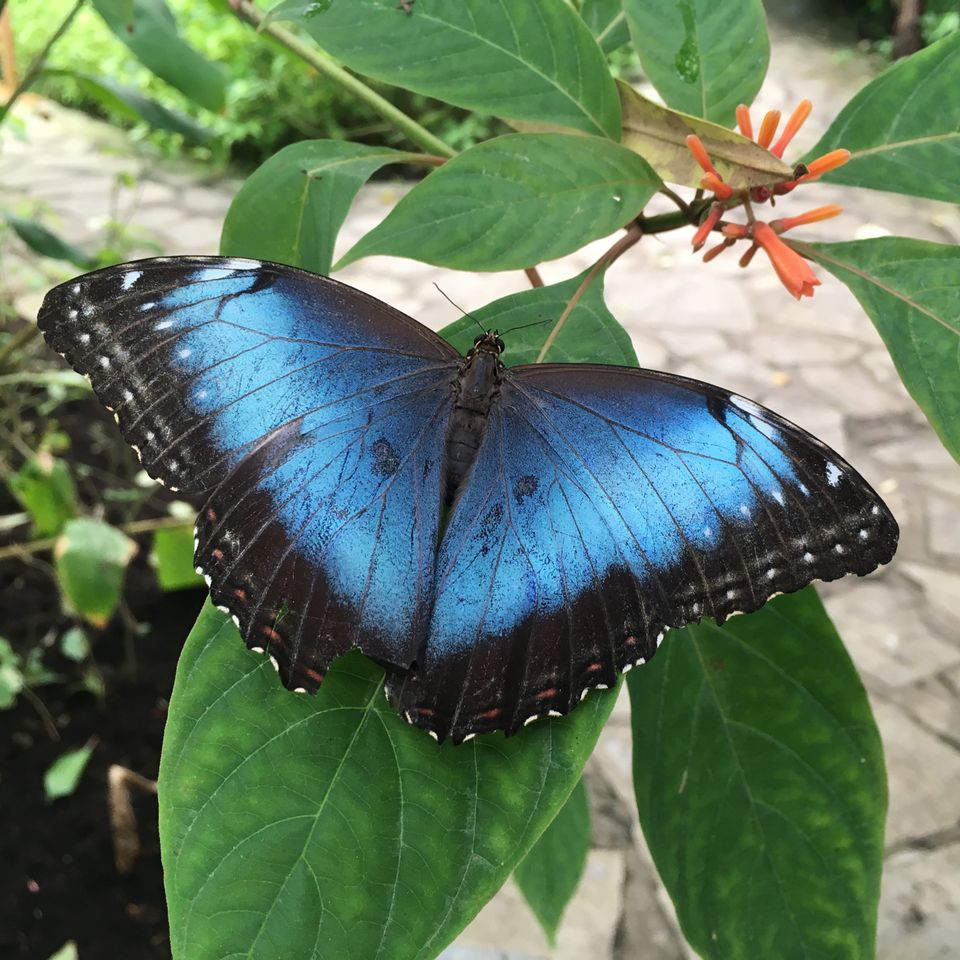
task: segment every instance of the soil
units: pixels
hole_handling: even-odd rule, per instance
[[[44,960],[72,939],[82,960],[153,960],[170,956],[158,837],[156,795],[133,792],[141,852],[131,870],[123,875],[116,869],[108,808],[107,771],[116,763],[152,781],[157,777],[163,732],[177,659],[206,594],[201,589],[162,594],[147,562],[148,540],[140,537],[141,550],[128,571],[124,597],[131,616],[117,616],[104,632],[91,631],[95,664],[104,686],[100,696],[82,682],[85,669],[60,655],[55,639],[73,622],[63,612],[48,555],[0,562],[0,633],[22,657],[40,647],[44,665],[64,679],[33,688],[38,704],[21,694],[13,708],[0,711],[0,958]],[[130,508],[97,499],[105,486],[133,489],[133,477],[139,468],[107,412],[92,397],[60,406],[54,424],[70,436],[69,450],[57,454],[68,460],[76,477],[87,476],[78,486],[85,513],[100,513],[111,522],[163,515],[164,501],[173,497],[160,489],[131,516]],[[58,757],[89,742],[96,746],[74,794],[48,803],[43,790],[44,773]],[[0,481],[0,517],[21,510]],[[0,543],[25,539],[25,527],[0,537]],[[142,636],[130,632],[130,622],[148,626]],[[38,417],[37,428],[46,429],[46,423]],[[24,432],[35,425],[21,421]]]
[[[203,602],[204,592],[194,590],[164,596],[134,607],[137,620],[155,625],[148,635],[136,641],[136,673],[131,677],[124,668],[124,643],[120,628],[99,637],[95,651],[106,689],[103,699],[67,684],[40,687],[37,692],[56,724],[60,740],[52,740],[38,711],[21,696],[15,709],[0,712],[0,957],[45,959],[70,939],[76,941],[81,960],[152,960],[170,956],[159,849],[156,795],[133,794],[141,853],[129,875],[116,871],[108,809],[107,770],[117,763],[153,781],[157,777],[164,724],[179,650]],[[44,799],[43,774],[61,753],[82,746],[93,738],[97,746],[74,794],[49,803]]]

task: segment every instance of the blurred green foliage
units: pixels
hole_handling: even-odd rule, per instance
[[[201,157],[252,165],[261,163],[283,146],[307,138],[334,138],[405,148],[413,145],[374,112],[314,72],[266,34],[257,35],[252,28],[231,16],[217,0],[168,0],[182,37],[205,57],[225,68],[228,78],[224,110],[215,113],[196,104],[143,66],[115,36],[91,5],[84,8],[52,53],[48,67],[35,89],[63,103],[109,119],[129,129],[135,138],[151,140],[168,153],[186,152]],[[506,129],[502,122],[465,111],[414,93],[371,82],[371,86],[459,151]],[[57,71],[109,77],[112,83],[144,93],[168,110],[188,116],[212,135],[208,143],[187,145],[181,135],[134,120],[127,111],[110,109],[75,77]],[[46,0],[42,3],[18,6],[13,15],[14,35],[21,69],[31,61],[73,5],[73,0]]]

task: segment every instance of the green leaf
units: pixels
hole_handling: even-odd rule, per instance
[[[164,591],[171,591],[202,586],[204,580],[194,569],[194,546],[192,524],[181,527],[159,529],[154,532],[151,559],[156,572],[158,582]]]
[[[722,628],[708,622],[669,633],[656,659],[629,675],[634,749],[634,782],[641,824],[661,877],[672,898],[685,936],[704,960],[751,960],[770,956],[782,960],[872,960],[882,861],[886,789],[881,743],[861,681],[812,586],[799,593],[778,597],[753,615],[733,618]]]
[[[346,2],[287,0],[271,11],[274,17],[298,22],[328,52],[362,74],[472,110],[514,119],[547,122],[616,139],[619,135],[619,114],[616,93],[604,57],[584,23],[567,4],[553,0],[526,0],[520,4],[483,0],[418,0],[409,15],[400,9],[396,0],[350,0]]]
[[[76,613],[98,628],[105,625],[119,604],[126,567],[137,551],[137,545],[117,529],[101,521],[83,518],[68,521],[54,548],[55,565],[60,586],[69,605]]]
[[[80,627],[72,627],[65,632],[60,640],[60,650],[63,655],[74,662],[82,662],[90,654],[90,641],[85,631]]]
[[[245,648],[230,620],[207,603],[184,648],[170,705],[159,779],[160,827],[174,960],[205,960],[235,954],[250,958],[433,958],[466,925],[542,833],[578,782],[583,765],[614,702],[615,692],[589,698],[567,718],[539,721],[507,741],[499,733],[458,746],[440,745],[393,714],[383,695],[382,670],[355,652],[333,666],[316,697],[296,696],[283,689],[268,662]]]
[[[77,514],[76,493],[68,465],[63,461],[54,458],[47,453],[40,453],[9,477],[7,483],[11,492],[30,515],[35,535],[39,537],[47,537],[57,534],[66,522]]]
[[[823,179],[838,183],[956,202],[960,193],[960,97],[957,84],[960,77],[960,33],[956,33],[905,59],[899,61],[871,82],[848,103],[804,160],[808,161],[836,148],[848,148],[853,154],[847,164],[825,175]]]
[[[738,103],[749,104],[762,85],[769,60],[769,43],[761,0],[681,0],[666,4],[659,0],[623,0],[634,46],[645,74],[668,105],[684,112],[728,126],[732,124]]]
[[[903,382],[955,460],[960,461],[960,310],[960,247],[894,237],[833,244],[793,244],[798,251],[813,258],[851,289],[883,338]]]
[[[186,115],[173,110],[131,88],[118,83],[107,77],[100,77],[74,70],[62,69],[46,69],[44,75],[71,77],[87,95],[96,100],[109,112],[133,121],[144,121],[155,129],[180,134],[188,141],[205,142],[211,140],[212,134]]]
[[[17,696],[24,686],[25,682],[21,668],[20,659],[5,638],[0,637],[0,710],[10,708],[15,704]]]
[[[79,955],[75,941],[71,940],[64,943],[65,944],[47,959],[49,960],[79,960]]]
[[[622,0],[583,0],[579,13],[603,51],[609,54],[630,42],[630,35]]]
[[[610,234],[636,216],[659,185],[659,178],[639,156],[608,140],[578,135],[548,134],[511,134],[478,144],[434,171],[398,203],[385,220],[359,241],[338,263],[337,268],[365,256],[381,254],[409,257],[434,264],[462,269],[491,271],[526,267],[570,253],[592,240]]]
[[[563,325],[556,327],[570,301],[587,276],[586,272],[561,283],[530,289],[504,297],[452,323],[441,331],[441,335],[463,353],[469,349],[480,328],[509,332],[504,337],[506,348],[502,358],[508,366],[537,361],[548,337],[554,336],[542,359],[549,362],[593,362],[637,366],[637,359],[629,335],[610,313],[604,301],[602,274],[595,277],[578,300]]]
[[[565,908],[576,890],[583,872],[590,844],[590,818],[587,793],[581,780],[555,818],[514,872],[517,884],[541,925],[551,946],[555,944],[556,933]]]
[[[736,132],[710,122],[660,106],[645,98],[623,81],[617,81],[623,116],[622,144],[641,155],[663,180],[695,187],[699,186],[704,173],[686,146],[686,138],[691,134],[698,135],[706,148],[719,174],[733,189],[742,189],[792,178],[793,169],[764,148]]]
[[[332,140],[300,142],[284,148],[268,160],[249,177],[232,202],[225,221],[221,241],[221,254],[269,260],[302,267],[321,274],[329,274],[337,234],[359,189],[374,172],[389,164],[418,159],[420,155],[385,148]]]
[[[179,90],[196,103],[210,110],[220,111],[225,103],[225,77],[220,68],[206,59],[180,37],[175,20],[164,0],[93,0],[93,5],[112,31],[149,70]]]
[[[74,245],[69,243],[48,229],[36,220],[20,217],[4,211],[1,215],[22,241],[31,249],[42,256],[71,263],[83,270],[93,269],[97,264],[96,260]]]
[[[93,747],[89,745],[63,754],[51,765],[44,775],[44,789],[48,802],[71,795],[76,789],[93,751]]]

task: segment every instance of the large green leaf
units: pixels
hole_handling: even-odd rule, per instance
[[[674,903],[685,935],[704,960],[756,960],[759,956],[787,960],[872,960],[881,868],[886,789],[881,743],[862,684],[813,587],[775,599],[753,615],[734,618],[722,628],[710,623],[670,632],[656,659],[630,674],[634,755],[634,781],[640,819],[654,860]]]
[[[465,354],[481,328],[502,331],[506,348],[502,359],[509,366],[542,360],[549,362],[590,362],[637,366],[637,359],[629,335],[610,313],[604,301],[603,275],[595,276],[560,327],[559,322],[587,275],[582,274],[561,283],[530,289],[504,297],[458,320],[441,331],[442,336]],[[547,338],[553,339],[541,358]]]
[[[228,618],[207,604],[187,642],[178,669],[166,732],[159,781],[161,840],[174,960],[295,957],[305,960],[422,960],[435,957],[501,884],[554,817],[573,790],[616,694],[592,695],[567,718],[539,721],[508,741],[497,733],[460,746],[440,745],[396,716],[384,701],[382,671],[357,653],[343,658],[331,670],[316,697],[298,696],[283,690],[269,664],[246,649]]]
[[[794,244],[798,250],[816,260],[850,288],[881,334],[904,383],[954,458],[960,461],[960,247],[904,238],[892,237],[833,244]]]
[[[565,909],[576,890],[582,874],[590,844],[590,816],[586,790],[581,780],[555,818],[514,872],[517,884],[540,923],[550,943],[554,943],[557,929]]]
[[[225,101],[225,78],[221,69],[206,59],[180,37],[175,20],[164,0],[92,0],[93,5],[112,31],[148,69],[183,93],[199,105],[215,111],[222,109]]]
[[[679,0],[671,4],[659,0],[623,0],[634,45],[645,73],[668,105],[684,112],[726,125],[732,124],[737,106],[741,102],[749,104],[762,85],[769,59],[769,43],[761,0]]]
[[[631,39],[622,0],[583,0],[580,9],[580,14],[603,51],[608,54],[628,43]]]
[[[619,135],[619,113],[616,94],[604,57],[585,24],[568,5],[560,0],[526,0],[514,3],[503,0],[416,0],[409,15],[402,11],[395,0],[351,0],[344,2],[284,0],[271,15],[300,23],[326,50],[360,73],[473,110],[509,118],[553,123],[616,139]]]
[[[513,134],[483,142],[438,168],[402,199],[385,220],[363,238],[341,260],[338,267],[365,256],[383,254],[408,257],[443,266],[475,270],[498,270],[526,267],[570,253],[590,241],[609,234],[636,216],[661,182],[644,160],[622,146],[600,138],[559,134]]]
[[[844,108],[805,159],[809,160],[836,148],[847,148],[853,153],[848,163],[823,177],[833,182],[955,202],[960,196],[960,33],[954,33],[924,50],[896,63],[860,91]]]
[[[270,158],[251,175],[233,200],[224,223],[221,241],[221,254],[229,256],[243,256],[295,265],[323,274],[330,272],[336,237],[357,192],[372,174],[386,165],[415,159],[419,156],[383,147],[374,147],[342,141],[320,140],[297,143],[286,147]]]

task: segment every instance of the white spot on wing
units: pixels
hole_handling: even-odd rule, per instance
[[[129,271],[124,274],[122,281],[122,290],[130,290],[134,285],[142,276],[142,271]]]
[[[814,559],[814,555],[808,551],[804,553],[803,558],[804,562],[811,563]]]
[[[837,485],[842,474],[842,472],[838,466],[830,461],[826,465],[826,470],[827,480],[831,487]]]

